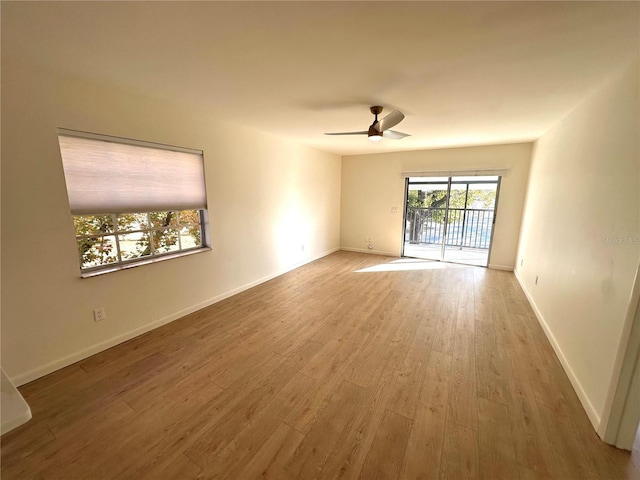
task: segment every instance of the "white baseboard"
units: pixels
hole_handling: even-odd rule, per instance
[[[228,298],[274,278],[340,250],[340,248],[335,248],[298,263],[287,267],[282,270],[236,288],[161,318],[105,341],[95,344],[76,352],[15,376],[11,379],[17,387],[25,384],[105,350],[155,329],[159,327]]]
[[[516,267],[514,273],[538,320],[545,334],[556,354],[576,393],[590,421],[597,433],[601,420],[600,416],[590,401],[579,380],[575,374],[561,347],[537,306],[532,296],[525,286]]]
[[[343,246],[339,248],[341,250],[355,252],[371,254],[379,255],[384,256],[399,257],[399,254],[397,252],[393,252],[381,251],[372,249],[348,247]]]
[[[493,264],[489,264],[488,268],[496,270],[507,271],[514,271],[514,267],[512,266],[501,265]]]

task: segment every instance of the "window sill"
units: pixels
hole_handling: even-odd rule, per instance
[[[98,276],[113,272],[125,270],[141,266],[155,263],[204,252],[211,251],[211,247],[201,247],[196,249],[178,252],[155,257],[112,266],[102,267],[95,270],[86,271],[81,273],[80,277],[84,279]]]

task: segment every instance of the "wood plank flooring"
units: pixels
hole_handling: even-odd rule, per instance
[[[640,479],[629,453],[607,446],[599,440],[512,273],[347,252],[338,252],[20,388],[35,415],[31,422],[1,438],[2,480],[215,479],[539,479]]]

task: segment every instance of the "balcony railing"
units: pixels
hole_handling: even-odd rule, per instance
[[[466,209],[450,208],[447,221],[445,245],[452,246],[484,249],[488,249],[490,245],[492,227],[494,215],[494,211],[490,209]],[[405,241],[410,243],[441,244],[442,238],[445,233],[445,208],[430,208],[408,207],[406,220]]]

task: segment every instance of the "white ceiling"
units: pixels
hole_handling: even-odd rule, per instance
[[[639,45],[639,3],[631,2],[173,2],[2,2],[2,60],[19,61],[193,108],[206,109],[216,118],[340,154],[351,154],[535,140],[605,81],[606,77],[637,54]],[[365,130],[373,119],[367,107],[376,104],[386,106],[382,116],[395,108],[407,114],[405,120],[394,129],[413,135],[405,139],[368,142],[365,136],[327,137],[322,132]]]

